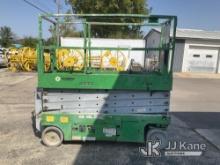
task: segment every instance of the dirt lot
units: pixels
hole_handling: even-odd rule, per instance
[[[12,73],[1,71],[0,74],[0,122],[0,164],[4,165],[11,164],[78,164],[134,164],[188,164],[214,164],[220,164],[220,150],[203,136],[198,133],[196,129],[203,129],[206,125],[205,129],[220,129],[218,118],[216,117],[220,111],[220,80],[204,79],[177,78],[174,82],[174,90],[172,95],[171,108],[173,113],[172,122],[168,130],[170,140],[181,141],[185,141],[191,143],[203,143],[207,145],[207,150],[199,157],[171,157],[149,158],[143,157],[139,152],[139,147],[143,147],[143,144],[121,143],[97,142],[75,143],[66,143],[59,147],[55,148],[48,148],[42,145],[40,139],[33,132],[31,113],[34,109],[34,92],[36,84],[36,73]],[[214,112],[207,115],[201,115],[205,112]]]

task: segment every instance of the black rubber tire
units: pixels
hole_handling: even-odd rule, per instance
[[[148,141],[152,141],[159,140],[161,143],[159,147],[161,149],[165,149],[168,145],[168,141],[167,132],[165,130],[154,128],[150,129],[147,131],[146,140],[145,138],[146,142]]]
[[[56,147],[62,144],[63,140],[63,135],[62,131],[59,128],[51,126],[50,127],[46,127],[43,131],[41,137],[43,144],[49,147]]]

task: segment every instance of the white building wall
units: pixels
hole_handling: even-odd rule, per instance
[[[210,53],[214,53],[214,50],[217,50],[218,52],[218,56],[215,60],[217,61],[215,61],[217,68],[217,72],[220,73],[220,63],[219,59],[220,60],[219,56],[220,50],[220,42],[210,41],[203,40],[205,41],[199,40],[195,40],[189,39],[185,41],[185,47],[183,59],[182,72],[189,72],[189,67],[190,69],[189,62],[189,61],[193,61],[192,56],[190,54],[190,47],[201,47],[201,54],[204,48],[205,49],[210,49]],[[216,54],[216,51],[215,52]]]

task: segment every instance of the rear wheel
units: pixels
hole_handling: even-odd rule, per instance
[[[46,146],[53,147],[61,145],[61,144],[63,141],[63,134],[60,129],[56,128],[58,127],[54,127],[50,126],[52,127],[48,127],[44,129],[42,133],[42,137],[41,137],[43,142]]]
[[[167,147],[168,143],[168,141],[167,132],[161,129],[149,129],[151,130],[147,131],[146,139],[146,143],[148,141],[154,141],[152,142],[156,141],[160,141],[160,145],[159,148],[161,149],[165,149]]]

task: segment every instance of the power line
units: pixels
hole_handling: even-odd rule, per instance
[[[35,0],[34,1],[34,3],[39,5],[37,6],[40,6],[44,9],[51,13],[53,13],[51,8],[49,8],[47,4],[43,3],[45,1]]]
[[[33,7],[46,14],[47,14],[49,13],[39,7],[33,3],[28,1],[29,0],[23,0],[23,1]]]

